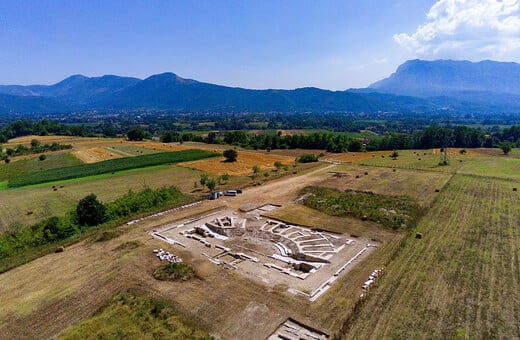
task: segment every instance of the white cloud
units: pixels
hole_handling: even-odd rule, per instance
[[[485,58],[496,59],[520,59],[520,0],[438,0],[430,9],[427,15],[427,22],[419,26],[413,34],[402,33],[393,35],[394,40],[403,47],[412,52],[418,57],[429,58],[448,58],[477,60]]]

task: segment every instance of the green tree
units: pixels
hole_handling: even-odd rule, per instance
[[[229,179],[229,175],[226,173],[218,177],[218,181],[219,185],[225,184]]]
[[[132,128],[127,132],[127,136],[130,141],[141,141],[146,137],[146,133],[143,129],[137,128]]]
[[[31,148],[33,149],[37,149],[41,145],[40,141],[36,139],[32,139],[30,143],[31,144]]]
[[[216,180],[213,178],[212,178],[207,181],[206,185],[210,191],[213,191],[215,189],[216,185]]]
[[[504,154],[505,155],[509,154],[509,153],[512,149],[512,144],[506,141],[500,144],[500,148]]]
[[[209,179],[209,177],[206,173],[200,175],[200,179],[199,181],[200,183],[203,187],[206,186],[207,183]]]
[[[236,151],[232,149],[228,149],[223,152],[223,156],[226,158],[226,162],[234,162],[238,159],[237,158],[238,155]]]
[[[96,195],[92,193],[80,200],[76,208],[77,218],[80,225],[94,226],[100,224],[106,220],[106,209],[104,205],[98,200]]]
[[[279,161],[275,161],[274,164],[274,165],[276,168],[278,172],[283,166],[283,164]]]
[[[312,154],[304,154],[297,158],[297,162],[302,163],[307,163],[316,162],[318,161],[318,157],[316,155]]]
[[[259,166],[255,165],[254,167],[253,165],[252,171],[253,169],[253,174],[252,178],[255,179],[257,177],[261,170]]]
[[[390,156],[393,160],[396,160],[398,158],[399,154],[395,149]]]

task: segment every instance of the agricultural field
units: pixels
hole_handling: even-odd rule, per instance
[[[193,198],[206,196],[208,191],[195,185],[203,172],[213,177],[227,172],[231,178],[217,190],[243,188],[243,194],[203,202],[107,230],[92,231],[92,236],[66,247],[64,252],[43,256],[0,275],[0,335],[11,338],[72,338],[89,333],[93,338],[98,330],[109,337],[121,335],[112,325],[122,323],[127,335],[147,333],[168,334],[172,325],[184,332],[227,339],[264,339],[289,318],[338,338],[520,338],[520,298],[520,198],[518,193],[520,164],[514,149],[509,157],[483,149],[468,150],[465,155],[454,149],[450,150],[450,165],[439,166],[439,150],[402,150],[395,161],[388,156],[393,152],[326,154],[323,162],[293,166],[295,157],[303,153],[319,154],[319,150],[295,150],[251,151],[238,149],[238,162],[228,163],[217,157],[171,165],[165,164],[9,189],[6,185],[7,173],[30,172],[80,163],[79,157],[68,152],[48,153],[45,161],[21,159],[0,167],[3,183],[0,187],[0,231],[15,223],[30,224],[43,218],[73,209],[81,198],[93,192],[103,202],[112,201],[129,191],[174,185]],[[220,211],[232,211],[229,216],[248,214],[246,206],[274,205],[276,209],[249,217],[248,225],[263,224],[263,220],[272,219],[313,229],[311,234],[322,231],[366,245],[373,243],[369,255],[355,260],[349,272],[330,279],[335,284],[313,303],[303,296],[311,291],[290,292],[288,284],[268,280],[244,264],[245,273],[216,265],[206,257],[219,251],[190,238],[190,248],[168,243],[153,236],[154,231],[171,230],[171,238],[178,237],[180,228]],[[421,211],[421,218],[407,230],[395,230],[368,219],[351,216],[332,216],[303,204],[306,187],[338,189],[337,195],[367,193],[377,202],[392,205],[399,202],[386,196],[406,196],[407,205]],[[115,139],[87,139],[62,137],[52,141],[73,145],[72,152],[102,150],[94,166],[108,153],[121,157],[110,162],[138,160],[142,157],[158,157],[162,152],[196,149],[221,152],[230,146],[193,143],[128,142]],[[151,251],[160,247],[181,258],[194,269],[194,277],[184,282],[157,281],[152,273],[163,264]],[[366,294],[361,288],[376,268],[384,272]],[[262,169],[254,185],[249,177],[255,165]],[[159,319],[153,311],[156,306],[168,306]],[[274,173],[275,160],[289,166]],[[124,301],[135,301],[135,311]],[[127,296],[125,292],[139,292],[139,296]],[[249,239],[239,244],[248,247]]]
[[[181,166],[192,168],[209,173],[222,175],[226,173],[230,175],[243,175],[252,174],[254,166],[258,166],[263,171],[275,169],[274,164],[277,160],[278,161],[285,165],[290,165],[294,164],[294,157],[282,156],[265,153],[260,153],[245,151],[238,151],[237,162],[226,162],[224,157],[217,157],[209,159],[196,161],[185,162],[178,164]]]
[[[417,203],[424,207],[428,207],[438,195],[436,191],[444,187],[452,175],[452,174],[445,172],[424,171],[407,169],[392,169],[384,167],[372,167],[360,166],[356,164],[342,164],[336,166],[335,170],[330,172],[330,177],[325,181],[319,184],[320,186],[342,190],[361,190],[390,196],[406,195],[414,198]]]
[[[449,160],[449,165],[439,165],[441,158],[441,154],[437,148],[433,150],[406,150],[398,151],[399,155],[395,160],[390,157],[391,151],[384,155],[376,155],[367,159],[361,160],[358,164],[371,166],[400,168],[409,169],[418,169],[456,173],[477,175],[489,177],[506,178],[520,180],[520,159],[512,156],[500,154],[493,156],[487,155],[485,149],[468,150],[467,154],[461,154],[455,149],[450,149]],[[492,149],[488,153],[497,153],[497,150]]]
[[[518,227],[520,198],[509,181],[462,175],[456,175],[444,189],[429,212],[422,220],[416,230],[424,235],[422,239],[410,237],[398,257],[387,266],[386,273],[348,326],[342,330],[344,338],[496,338],[511,339],[520,337],[520,231]]]
[[[5,164],[0,165],[0,182],[6,181],[10,178],[18,176],[37,172],[51,169],[55,169],[80,165],[83,163],[77,158],[70,153],[66,152],[55,152],[47,155],[45,160],[39,160],[38,156],[32,155],[29,157]]]
[[[105,148],[95,147],[97,148],[92,148],[81,150],[75,150],[71,151],[71,154],[78,158],[81,162],[86,163],[94,163],[112,159],[124,157],[119,153],[110,151]]]
[[[75,179],[114,172],[140,168],[171,163],[178,163],[196,159],[200,159],[218,156],[218,154],[200,150],[183,150],[185,151],[156,153],[136,157],[115,159],[89,164],[80,165],[63,168],[56,168],[27,174],[10,178],[8,184],[9,187],[18,187],[49,182],[61,181],[69,179]]]

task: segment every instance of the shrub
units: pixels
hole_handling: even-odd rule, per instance
[[[154,271],[153,276],[156,280],[171,281],[185,281],[191,279],[194,275],[193,269],[190,265],[183,263],[168,263],[161,266]]]
[[[234,162],[238,159],[237,158],[238,155],[236,151],[232,149],[229,149],[224,151],[223,155],[226,159],[226,162]]]
[[[79,201],[76,210],[79,225],[94,226],[100,224],[106,220],[106,208],[102,203],[97,200],[97,195],[93,194],[88,195]]]
[[[303,154],[305,155],[301,155],[297,160],[297,162],[302,163],[307,163],[316,162],[318,161],[318,157],[316,155],[310,154]]]

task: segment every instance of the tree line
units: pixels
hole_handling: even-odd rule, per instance
[[[269,150],[276,149],[292,149],[296,148],[325,150],[338,153],[349,151],[353,152],[364,151],[407,149],[426,149],[448,147],[468,148],[489,147],[501,147],[505,142],[513,147],[520,147],[520,125],[513,126],[494,133],[486,133],[480,129],[461,125],[453,127],[445,127],[437,125],[433,125],[412,133],[403,133],[389,132],[382,135],[375,135],[371,137],[359,138],[351,137],[347,133],[335,132],[323,132],[303,134],[284,135],[280,132],[274,133],[265,132],[253,133],[243,130],[219,132],[212,131],[205,136],[191,132],[166,131],[162,136],[162,141],[166,143],[192,141],[214,144],[225,144],[239,146],[244,148]]]

